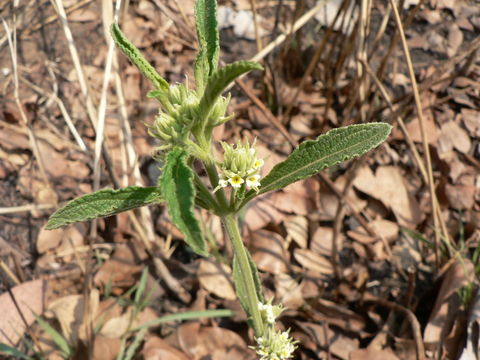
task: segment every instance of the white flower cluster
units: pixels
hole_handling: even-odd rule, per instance
[[[294,352],[296,348],[296,342],[290,336],[288,331],[277,331],[274,327],[276,320],[284,310],[283,305],[272,305],[272,299],[266,303],[259,302],[258,305],[263,321],[267,326],[263,336],[256,338],[257,345],[254,349],[260,357],[260,360],[283,360],[292,358]]]
[[[260,184],[260,170],[264,163],[263,159],[257,158],[257,152],[255,148],[255,140],[251,146],[246,138],[243,143],[239,142],[235,145],[230,145],[223,142],[221,144],[224,150],[224,160],[220,163],[221,175],[218,186],[215,191],[223,187],[231,186],[235,189],[239,189],[245,184],[247,188],[251,188],[257,191]]]
[[[291,359],[296,348],[296,342],[290,336],[288,331],[277,331],[272,328],[268,328],[264,336],[256,338],[257,343],[257,347],[255,347],[256,353],[260,356],[260,360],[280,360]]]

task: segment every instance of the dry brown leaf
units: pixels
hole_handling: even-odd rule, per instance
[[[256,231],[264,227],[270,223],[277,224],[281,222],[286,215],[279,211],[276,207],[277,200],[279,196],[279,192],[274,192],[262,196],[251,201],[247,206],[245,218],[245,225],[251,232]]]
[[[288,258],[285,249],[285,241],[279,234],[265,230],[260,230],[251,233],[251,239],[250,243],[253,249],[252,254],[253,259],[260,270],[275,274],[283,273],[287,271]]]
[[[94,283],[98,286],[104,286],[110,282],[113,286],[124,287],[129,287],[135,284],[136,280],[136,275],[142,270],[143,265],[134,265],[135,257],[130,248],[127,244],[118,243],[116,249],[111,258],[104,262],[94,277]]]
[[[330,227],[318,227],[315,231],[312,237],[311,246],[310,244],[310,249],[314,252],[321,255],[330,256],[332,253],[333,233],[333,229]],[[339,234],[337,238],[337,249],[339,252],[343,248],[343,244],[344,238],[343,234]]]
[[[471,141],[469,136],[467,132],[462,128],[454,121],[448,121],[442,125],[441,129],[441,133],[438,142],[438,150],[440,154],[442,154],[450,151],[454,148],[462,153],[466,153],[470,150],[471,146]]]
[[[254,360],[256,358],[252,350],[248,349],[243,339],[237,334],[230,330],[218,327],[205,327],[201,328],[199,322],[183,324],[178,328],[176,335],[176,339],[183,352],[194,359],[211,358],[215,360],[229,359],[238,360]]]
[[[480,137],[480,111],[472,109],[470,109],[462,108],[461,112],[461,116],[464,124],[467,130],[469,131],[470,135],[476,137]]]
[[[349,360],[400,360],[393,352],[392,350],[388,349],[382,350],[372,349],[366,348],[368,349],[360,349],[352,351],[349,355]]]
[[[63,239],[65,235],[65,228],[58,229],[52,230],[46,230],[42,227],[39,232],[37,238],[36,243],[36,247],[39,254],[42,254],[59,246]]]
[[[130,323],[133,309],[130,306],[124,313],[119,316],[111,318],[105,322],[100,331],[100,334],[105,337],[111,339],[120,339],[126,332],[129,328]]]
[[[284,221],[284,225],[286,229],[287,233],[297,245],[301,248],[306,248],[308,240],[308,221],[306,217],[302,216],[288,216]]]
[[[179,350],[171,346],[165,341],[159,337],[153,336],[148,338],[143,347],[142,354],[145,360],[161,360],[165,359],[172,360],[190,360],[192,359]]]
[[[23,283],[11,289],[11,290],[21,312],[19,313],[9,293],[5,292],[0,295],[0,307],[2,314],[0,317],[0,342],[10,346],[15,347],[23,335],[26,330],[26,326],[30,326],[35,321],[35,314],[38,315],[42,314],[44,309],[44,296],[46,291],[47,283],[40,279]]]
[[[459,360],[477,360],[479,351],[478,346],[480,333],[477,331],[480,324],[480,289],[477,289],[477,292],[470,305],[470,314],[468,319],[466,343]]]
[[[200,283],[206,290],[223,299],[230,300],[236,300],[236,295],[233,286],[230,280],[231,270],[227,265],[213,262],[206,259],[200,259],[200,264],[197,271],[197,275]]]
[[[473,185],[453,185],[447,184],[445,187],[445,193],[447,197],[451,207],[462,210],[468,210],[472,208],[475,203],[475,199],[476,187]]]
[[[330,350],[331,354],[340,359],[347,359],[351,351],[358,349],[359,343],[358,339],[351,338],[344,335],[340,332],[337,332],[326,325],[320,325],[319,323],[309,322],[297,322],[297,323],[311,339],[311,341],[302,340],[302,345],[317,353],[321,350],[328,349]]]
[[[461,31],[456,23],[452,23],[449,27],[448,32],[448,38],[447,55],[450,57],[456,54],[457,54],[458,51],[463,42],[463,32]]]
[[[472,283],[475,277],[474,266],[468,259],[462,258],[452,265],[446,273],[444,278],[433,309],[430,315],[430,318],[424,330],[424,342],[435,347],[437,352],[444,343],[446,338],[451,332],[454,325],[462,311],[459,290],[465,286]]]
[[[302,292],[304,285],[303,283],[299,284],[290,276],[284,273],[275,275],[275,288],[276,292],[275,296],[279,303],[283,304],[286,307],[292,309],[296,309],[301,306],[305,303]]]
[[[384,237],[387,241],[391,241],[397,238],[399,233],[399,227],[397,223],[387,220],[379,218],[372,221],[368,224],[373,231],[380,236]],[[355,240],[365,244],[370,243],[377,240],[373,237],[369,236],[364,228],[359,226],[354,230],[347,231],[348,236]]]
[[[433,117],[427,116],[424,122],[425,127],[425,131],[427,135],[427,139],[429,144],[434,144],[437,142],[440,132],[434,121]],[[422,135],[420,123],[417,117],[416,117],[406,125],[407,130],[413,141],[418,143],[422,143]],[[403,132],[400,136],[403,140]]]
[[[377,169],[375,176],[369,167],[362,167],[358,172],[357,176],[354,181],[354,186],[361,191],[381,201],[386,206],[392,209],[400,225],[412,228],[421,221],[422,215],[417,201],[410,193],[407,188],[399,168],[392,166],[382,166]]]
[[[326,257],[319,255],[310,250],[304,249],[294,249],[294,256],[295,260],[299,263],[305,268],[314,272],[324,275],[331,275],[335,272],[333,270],[332,263]]]
[[[94,349],[93,360],[115,360],[120,351],[121,347],[121,339],[114,339],[105,337],[96,333],[94,341]]]
[[[88,324],[83,320],[88,320],[84,315],[85,295],[70,295],[53,301],[48,307],[48,314],[56,318],[60,324],[63,336],[65,337],[70,344],[77,344],[79,339],[87,342],[87,328]],[[94,322],[99,306],[99,291],[95,288],[93,288],[90,293],[89,304],[90,321]]]

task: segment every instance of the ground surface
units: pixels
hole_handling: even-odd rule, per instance
[[[478,286],[480,225],[480,62],[476,53],[480,45],[480,9],[477,1],[426,0],[420,7],[408,0],[400,12],[419,90],[420,118],[395,18],[388,1],[361,2],[365,9],[343,7],[333,30],[330,26],[337,12],[333,6],[308,15],[314,2],[232,0],[219,3],[223,63],[252,58],[283,32],[289,36],[260,59],[266,70],[250,74],[232,88],[231,110],[236,118],[214,132],[216,139],[232,142],[241,137],[255,138],[266,163],[264,173],[287,156],[298,143],[343,125],[384,120],[395,127],[387,142],[364,157],[343,164],[254,202],[242,216],[243,237],[259,268],[267,297],[288,307],[280,322],[299,341],[295,359],[469,359],[478,359],[478,334],[473,331],[480,318]],[[51,213],[61,204],[93,190],[95,135],[102,96],[106,96],[104,155],[100,168],[100,188],[155,183],[160,170],[151,157],[155,143],[147,134],[145,123],[151,123],[158,110],[156,102],[145,97],[151,86],[119,52],[106,93],[102,91],[108,49],[104,28],[113,21],[109,1],[64,1],[69,25],[61,22],[51,1],[0,2],[0,14],[17,37],[15,68],[4,27],[0,38],[0,310],[7,315],[0,319],[0,341],[31,355],[34,349],[50,360],[63,356],[52,332],[36,322],[29,308],[39,314],[66,339],[71,358],[115,359],[122,349],[130,349],[136,359],[254,359],[251,336],[233,289],[230,274],[230,264],[231,253],[218,220],[200,212],[215,256],[200,258],[185,246],[180,232],[172,226],[163,206],[52,231],[42,229]],[[193,77],[192,66],[196,50],[192,1],[136,0],[123,9],[120,24],[127,36],[172,84]],[[236,317],[172,321],[140,331],[134,329],[165,314],[231,308]],[[88,91],[83,91],[71,53],[76,48]],[[307,13],[305,25],[292,32],[292,25]],[[432,200],[428,177],[431,172],[435,196]],[[66,41],[65,29],[73,33],[73,42]],[[258,16],[252,17],[252,3]]]

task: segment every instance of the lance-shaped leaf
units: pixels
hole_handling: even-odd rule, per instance
[[[241,206],[257,195],[282,188],[292,183],[309,177],[328,167],[332,166],[349,159],[360,156],[382,143],[389,135],[392,127],[386,123],[368,123],[348,126],[334,129],[320,136],[315,140],[304,142],[289,155],[287,159],[273,167],[269,174],[261,181],[261,185],[257,194],[252,190],[248,192]]]
[[[209,78],[203,95],[199,104],[199,123],[197,126],[204,128],[205,122],[217,99],[232,81],[241,75],[255,69],[260,70],[264,68],[258,63],[249,61],[241,60],[225,66],[213,73]]]
[[[219,39],[217,17],[217,7],[216,0],[197,0],[195,4],[195,9],[196,27],[200,50],[195,62],[195,77],[197,88],[197,92],[201,94],[204,90],[205,84],[209,76],[217,69],[219,54]]]
[[[156,89],[164,91],[169,91],[169,84],[155,69],[143,56],[139,50],[130,42],[119,28],[118,24],[114,23],[111,26],[111,30],[112,36],[114,40],[117,45],[130,60],[142,73],[146,77],[150,80]]]
[[[71,201],[51,215],[46,226],[47,230],[55,229],[69,224],[75,222],[79,222],[112,215],[139,207],[163,201],[159,187],[142,187],[132,186],[117,190],[107,189],[101,190],[78,198]]]
[[[197,253],[204,256],[208,255],[206,242],[201,231],[199,224],[194,214],[195,190],[193,183],[194,175],[192,170],[187,164],[187,153],[178,147],[168,153],[162,174],[159,180],[159,185],[165,198],[169,212],[172,218],[173,223],[180,229],[185,236],[185,239],[189,246]]]
[[[251,312],[249,308],[248,296],[244,280],[245,277],[242,272],[241,268],[235,256],[234,255],[232,267],[233,273],[233,279],[235,286],[237,295],[242,307],[250,317],[252,312]],[[246,252],[247,256],[253,277],[256,292],[258,300],[263,303],[265,302],[261,285],[261,281],[259,276],[257,267],[250,254],[247,250]]]

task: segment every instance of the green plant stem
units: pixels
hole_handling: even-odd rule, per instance
[[[222,222],[232,243],[234,252],[242,274],[242,280],[247,293],[249,307],[251,314],[247,314],[252,317],[254,331],[256,337],[262,336],[264,332],[262,318],[258,306],[259,301],[256,293],[254,280],[250,265],[247,256],[246,250],[243,244],[238,226],[236,214],[232,213],[222,217]]]

